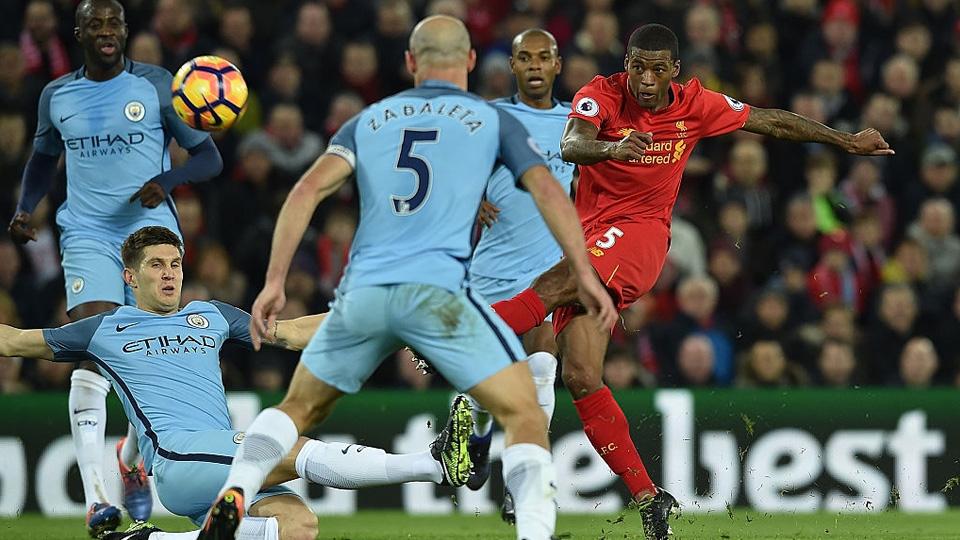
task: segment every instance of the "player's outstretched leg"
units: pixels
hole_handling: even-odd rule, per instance
[[[513,496],[516,509],[517,539],[548,540],[554,532],[556,517],[556,479],[548,442],[545,416],[536,404],[535,393],[527,364],[519,361],[498,372],[470,389],[469,393],[482,405],[491,412],[504,429],[506,438],[502,459],[505,484]]]
[[[137,451],[133,450],[137,446],[136,435],[131,424],[129,425],[128,434],[117,442],[116,449],[118,467],[123,486],[123,505],[133,521],[147,521],[152,513],[153,498],[150,486],[142,460]]]
[[[86,506],[88,510],[86,516],[86,528],[91,537],[97,537],[107,531],[115,530],[120,524],[121,512],[107,500],[103,477],[103,455],[105,435],[106,413],[105,398],[110,388],[110,383],[98,373],[84,369],[76,369],[71,376],[71,385],[69,395],[69,412],[72,437],[83,487]]]

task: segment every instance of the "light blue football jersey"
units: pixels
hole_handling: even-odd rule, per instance
[[[524,127],[511,115],[448,83],[429,80],[419,87],[396,94],[368,107],[344,125],[332,139],[327,152],[346,159],[355,169],[360,199],[360,222],[350,251],[350,261],[340,285],[342,291],[364,286],[416,283],[432,285],[455,291],[465,287],[467,270],[474,246],[472,240],[477,212],[490,174],[498,163],[503,163],[515,179],[532,167],[545,164],[539,149]]]
[[[67,181],[67,198],[57,213],[57,223],[65,235],[112,236],[122,239],[143,226],[160,225],[179,232],[173,199],[152,209],[142,207],[139,201],[129,202],[130,197],[148,180],[170,169],[169,142],[173,136],[181,147],[190,149],[203,142],[209,135],[186,126],[176,115],[171,106],[171,74],[161,67],[126,60],[124,72],[109,80],[98,82],[85,78],[83,68],[59,78],[43,88],[38,107],[38,126],[34,141],[35,151],[49,155],[65,154]]]
[[[121,401],[127,417],[137,430],[139,448],[149,471],[156,456],[183,461],[211,461],[210,457],[178,453],[164,447],[164,436],[176,433],[231,429],[220,365],[219,352],[226,341],[233,340],[249,346],[251,342],[248,327],[250,315],[237,308],[217,301],[193,301],[175,314],[164,316],[125,306],[57,328],[43,330],[44,339],[54,353],[55,361],[93,361],[111,382]],[[222,458],[229,465],[232,456]]]
[[[470,267],[470,275],[506,279],[511,279],[547,270],[561,259],[562,251],[539,212],[531,195],[517,186],[516,179],[506,167],[498,167],[490,178],[484,197],[500,209],[497,222],[491,227],[484,229]],[[545,110],[532,108],[514,96],[493,101],[496,107],[514,116],[528,131],[543,151],[546,162],[566,193],[570,193],[575,165],[561,160],[560,143],[571,104],[555,101],[553,109]]]

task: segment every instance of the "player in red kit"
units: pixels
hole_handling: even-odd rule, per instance
[[[580,177],[576,200],[592,265],[621,311],[651,289],[661,270],[669,248],[671,215],[685,165],[695,144],[702,138],[725,134],[739,129],[789,140],[830,143],[852,154],[873,155],[894,154],[877,130],[868,129],[855,134],[841,132],[784,110],[755,108],[722,94],[705,89],[696,78],[684,85],[672,81],[680,72],[677,38],[668,27],[651,23],[636,30],[628,41],[624,72],[607,77],[598,76],[576,94],[561,145],[562,159],[579,165]],[[657,488],[648,475],[631,438],[626,417],[602,381],[602,366],[610,335],[608,328],[599,328],[576,303],[575,277],[566,261],[562,261],[535,280],[531,288],[493,307],[519,335],[540,324],[548,312],[555,310],[553,321],[562,360],[562,378],[571,394],[589,440],[614,473],[620,476],[641,508],[646,539],[663,539],[670,535],[669,517],[677,503],[669,493]]]

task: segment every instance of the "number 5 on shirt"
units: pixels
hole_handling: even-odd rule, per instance
[[[419,142],[426,143],[437,143],[439,130],[404,129],[402,142],[396,165],[397,169],[412,171],[416,178],[416,182],[414,192],[408,196],[391,195],[394,211],[397,215],[404,216],[413,214],[425,203],[429,195],[432,176],[432,170],[428,161],[422,156],[413,153],[415,144]]]
[[[620,229],[616,227],[610,227],[603,236],[603,239],[596,241],[596,246],[602,249],[608,249],[614,246],[616,242],[616,239],[624,236],[624,232]]]

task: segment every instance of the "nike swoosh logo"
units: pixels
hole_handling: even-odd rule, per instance
[[[90,411],[94,411],[98,409],[96,408],[85,408],[81,409],[74,409],[73,412],[75,414],[79,414],[83,412]]]
[[[138,322],[133,322],[135,323],[131,323],[124,325],[117,324],[116,329],[118,333],[123,331],[128,328],[134,325],[139,324]]]
[[[78,115],[80,113],[76,113],[69,115],[65,116],[61,115],[60,118],[60,122],[63,123],[72,118]]]
[[[341,453],[344,455],[346,455],[347,454],[350,447],[354,445],[350,444],[348,444],[345,448],[341,449]]]

